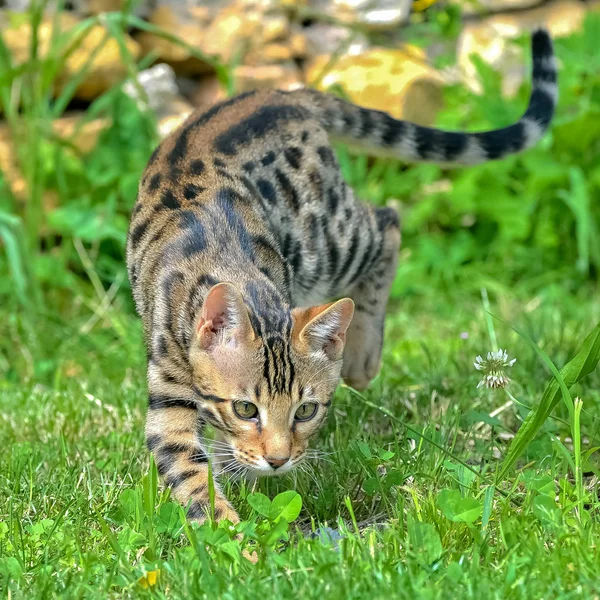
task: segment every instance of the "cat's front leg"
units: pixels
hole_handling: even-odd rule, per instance
[[[203,522],[211,513],[209,493],[209,456],[207,448],[199,440],[198,432],[200,425],[196,401],[150,394],[146,425],[146,438],[148,447],[153,453],[159,474],[171,489],[177,500],[189,508],[187,515],[188,519]],[[214,520],[227,520],[235,524],[239,522],[239,516],[223,494],[215,481]]]

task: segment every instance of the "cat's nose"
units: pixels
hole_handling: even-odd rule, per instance
[[[269,465],[274,469],[276,469],[282,466],[288,462],[289,458],[289,456],[284,458],[266,457],[265,458]]]

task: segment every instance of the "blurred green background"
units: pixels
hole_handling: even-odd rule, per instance
[[[0,311],[0,376],[6,380],[51,380],[77,353],[80,360],[109,352],[142,354],[125,272],[124,253],[128,216],[146,160],[162,135],[177,125],[195,105],[206,106],[241,89],[275,86],[319,85],[394,114],[454,129],[474,130],[505,125],[520,116],[529,92],[527,29],[533,20],[548,22],[561,35],[555,42],[561,65],[559,109],[551,132],[536,148],[522,155],[479,167],[446,171],[434,165],[407,165],[339,152],[346,178],[362,197],[376,203],[395,202],[403,216],[403,249],[393,297],[435,297],[452,290],[478,295],[480,289],[509,290],[519,296],[592,294],[600,265],[597,202],[600,186],[600,69],[600,17],[583,2],[548,4],[503,17],[472,5],[439,3],[406,17],[393,10],[378,14],[342,11],[336,2],[265,2],[253,13],[234,4],[212,3],[191,7],[148,6],[113,1],[73,5],[33,1],[24,13],[3,9],[0,45]],[[501,28],[518,22],[504,38]]]

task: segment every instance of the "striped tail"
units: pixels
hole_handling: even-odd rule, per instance
[[[532,91],[527,109],[519,121],[504,128],[474,133],[452,132],[426,127],[396,119],[384,112],[363,108],[329,95],[310,90],[310,102],[322,124],[333,138],[357,146],[373,154],[393,157],[408,162],[433,162],[454,165],[472,165],[501,158],[528,149],[540,140],[550,125],[558,98],[557,69],[551,37],[545,29],[537,29],[532,36]]]

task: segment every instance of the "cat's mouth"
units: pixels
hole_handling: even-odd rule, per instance
[[[241,478],[245,478],[252,479],[260,477],[272,477],[286,474],[293,470],[301,459],[301,456],[294,460],[290,459],[283,464],[275,466],[270,465],[268,461],[262,457],[254,457],[251,459],[233,451],[226,457],[221,456],[213,460],[213,468],[215,476],[227,476],[234,479]]]

